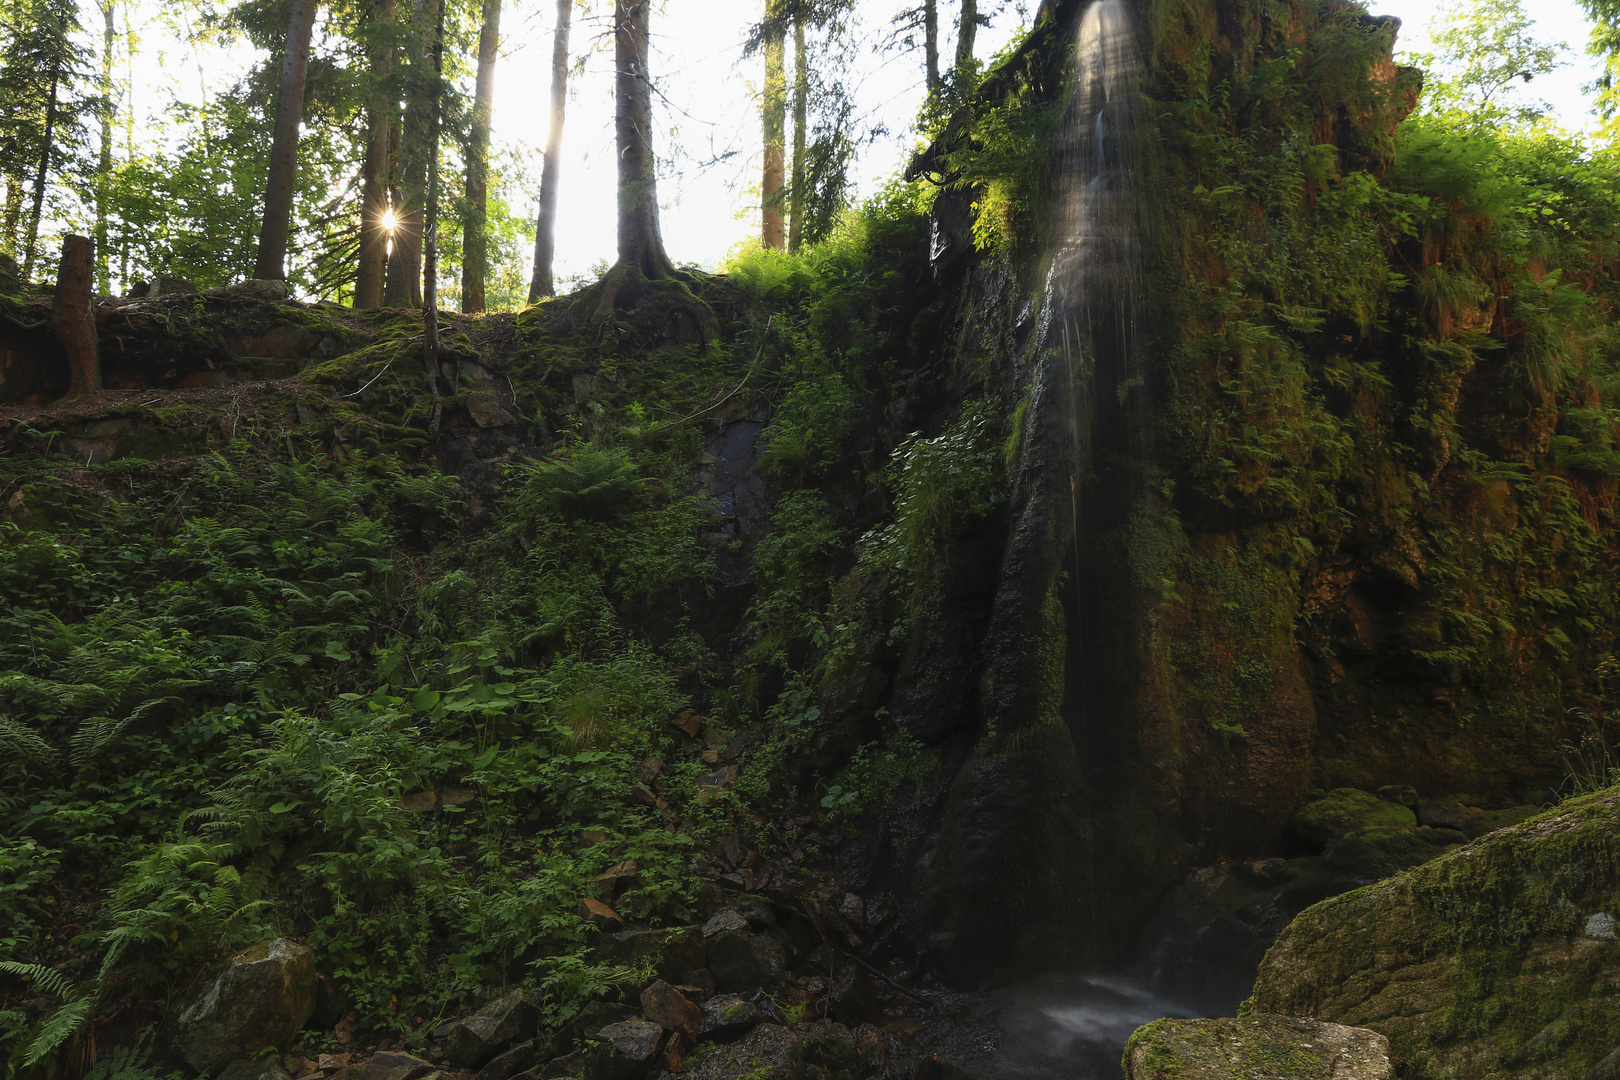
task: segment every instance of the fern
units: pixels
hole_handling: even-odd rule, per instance
[[[36,964],[26,964],[10,961],[0,961],[0,972],[30,981],[39,992],[64,1000],[62,1004],[40,1023],[30,1040],[22,1060],[23,1069],[29,1069],[55,1052],[83,1028],[95,1004],[95,995],[80,994],[66,977],[54,969]]]
[[[54,771],[60,762],[60,754],[45,738],[32,728],[0,713],[0,749],[28,764]]]

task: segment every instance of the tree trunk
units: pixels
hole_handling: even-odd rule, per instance
[[[285,280],[285,263],[298,161],[297,150],[312,32],[318,0],[292,0],[279,83],[275,123],[265,201],[265,209],[254,277],[267,280]]]
[[[108,259],[107,224],[112,153],[114,108],[113,103],[113,48],[116,36],[114,21],[114,0],[101,0],[104,23],[100,117],[100,142],[97,174],[94,237],[98,289],[103,294],[111,294],[110,271]]]
[[[426,73],[430,60],[430,42],[441,14],[440,0],[419,0],[414,13],[411,40],[411,69],[399,151],[400,165],[399,193],[394,203],[397,218],[385,289],[385,305],[389,307],[419,306],[422,302],[424,209],[428,177],[428,147],[432,117],[432,102],[438,93],[437,78]]]
[[[571,16],[574,0],[557,0],[557,13],[553,52],[549,131],[544,160],[532,273],[528,299],[531,304],[542,296],[554,296],[553,263],[555,248],[555,228],[560,170],[560,150],[565,114]]]
[[[937,93],[941,85],[938,43],[938,21],[937,0],[924,0],[924,20],[926,71],[926,85],[928,94],[932,96]]]
[[[49,94],[39,163],[34,182],[34,189],[24,252],[24,261],[21,277],[25,285],[31,282],[53,142],[61,73],[59,68],[53,71]]]
[[[978,25],[978,0],[961,0],[959,24],[954,66],[959,85],[965,80],[970,63],[971,64]]]
[[[808,110],[809,78],[804,23],[802,16],[794,19],[794,78],[793,111],[794,130],[791,168],[788,249],[796,253],[801,248],[802,236],[805,172],[806,131]]]
[[[483,312],[486,308],[487,248],[487,193],[489,166],[489,150],[495,68],[498,53],[501,0],[483,0],[475,97],[466,168],[466,215],[463,228],[461,310],[465,313]]]
[[[423,229],[424,263],[423,297],[424,315],[424,360],[433,402],[429,428],[434,435],[438,433],[441,416],[441,403],[439,385],[439,341],[437,313],[437,240],[439,183],[438,145],[441,105],[439,78],[442,73],[442,58],[444,23],[444,6],[442,2],[438,4],[436,27],[431,57],[434,80],[429,111],[427,178],[427,205]]]
[[[662,244],[656,188],[656,161],[652,145],[651,83],[648,68],[648,19],[651,0],[616,0],[614,17],[616,73],[615,86],[615,130],[618,155],[618,260],[615,269],[633,270],[648,281],[671,277],[676,274]]]
[[[23,179],[16,175],[7,175],[6,180],[7,186],[3,222],[0,222],[0,250],[11,256],[15,257],[18,251],[18,231],[20,226],[23,201]]]
[[[785,246],[784,194],[784,143],[786,92],[784,68],[784,31],[777,0],[767,0],[766,33],[764,44],[765,75],[762,106],[764,156],[762,186],[762,245],[769,250],[779,250]]]
[[[368,129],[362,191],[361,234],[354,300],[355,309],[369,310],[382,307],[389,235],[382,218],[389,206],[390,151],[392,146],[394,105],[385,89],[392,68],[393,48],[386,41],[373,41],[370,48],[372,94],[368,109]],[[396,0],[377,0],[371,14],[378,32],[386,33],[385,28],[395,20]]]
[[[64,238],[50,320],[51,331],[67,355],[70,371],[69,398],[81,398],[99,391],[102,386],[92,289],[96,249],[91,239],[76,235],[69,235]]]

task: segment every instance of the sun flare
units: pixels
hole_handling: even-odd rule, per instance
[[[394,210],[388,209],[382,212],[380,222],[383,228],[387,231],[391,233],[395,230],[399,222],[399,220]]]

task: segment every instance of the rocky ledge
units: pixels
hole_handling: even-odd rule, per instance
[[[1386,1036],[1403,1075],[1416,1078],[1487,1077],[1515,1080],[1620,1076],[1620,794],[1618,788],[1573,800],[1391,878],[1309,907],[1283,931],[1263,962],[1247,1012],[1290,1015],[1365,1027]]]

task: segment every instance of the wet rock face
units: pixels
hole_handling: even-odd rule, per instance
[[[255,947],[235,957],[210,977],[199,991],[179,1008],[172,1023],[171,1042],[187,1063],[200,1072],[214,1074],[237,1059],[246,1059],[259,1051],[289,1045],[314,1011],[317,978],[313,953],[303,945],[288,940],[275,940]]]
[[[1419,1076],[1529,1078],[1608,1075],[1606,1061],[1620,1062],[1620,943],[1616,940],[1616,899],[1620,894],[1620,790],[1609,789],[1502,830],[1400,875],[1307,909],[1283,931],[1262,964],[1248,1008],[1368,1027],[1388,1037],[1394,1055]]]
[[[1386,1038],[1370,1030],[1290,1017],[1258,1015],[1232,1019],[1159,1020],[1138,1030],[1128,1043],[1123,1062],[1126,1080],[1393,1080],[1395,1075]]]

